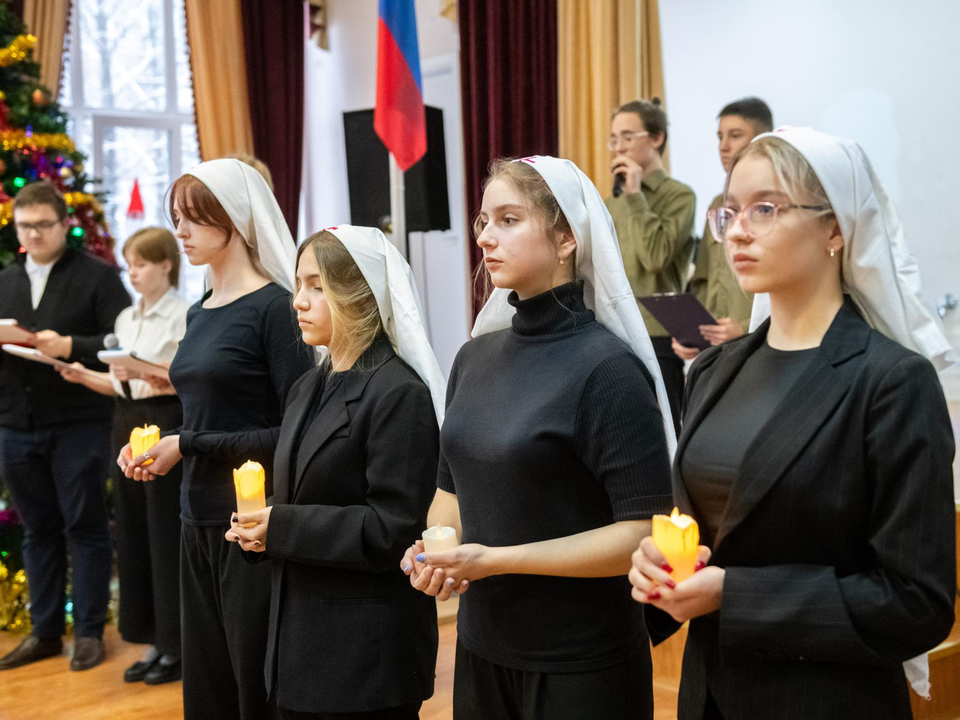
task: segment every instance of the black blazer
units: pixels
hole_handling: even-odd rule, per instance
[[[719,528],[711,563],[726,569],[720,612],[692,620],[683,663],[679,702],[680,720],[701,720],[708,687],[726,720],[912,718],[902,662],[934,647],[948,635],[954,619],[955,573],[953,460],[954,442],[945,400],[935,370],[927,360],[870,329],[849,298],[835,318],[813,360],[747,452]],[[691,369],[686,390],[684,422],[674,465],[674,492],[680,508],[691,512],[690,489],[680,470],[686,445],[751,353],[765,340],[769,321],[755,332],[703,352]]]
[[[107,370],[95,355],[104,348],[103,337],[113,331],[116,317],[132,303],[116,268],[83,251],[68,249],[51,269],[40,303],[35,310],[32,305],[30,280],[22,261],[0,271],[0,318],[15,318],[20,325],[35,331],[48,329],[73,337],[73,352],[65,361],[78,361],[96,370]],[[0,425],[24,430],[49,428],[59,425],[86,422],[108,422],[112,416],[114,403],[111,398],[94,393],[81,385],[66,382],[52,367],[14,357],[0,352]]]
[[[419,702],[433,695],[438,636],[435,600],[413,589],[398,565],[406,549],[422,534],[434,492],[439,453],[439,430],[429,391],[417,374],[396,355],[384,335],[357,362],[363,370],[349,372],[307,431],[297,454],[294,444],[324,381],[323,370],[312,370],[293,387],[275,452],[273,509],[264,553],[273,559],[272,590],[265,674],[268,692],[275,692],[280,707],[310,713],[356,713]]]

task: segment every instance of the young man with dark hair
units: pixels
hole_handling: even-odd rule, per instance
[[[715,241],[707,222],[698,248],[694,274],[690,282],[690,290],[717,320],[719,324],[701,326],[702,335],[714,345],[744,334],[749,327],[753,296],[741,290],[729,266],[722,243]],[[739,150],[748,144],[759,134],[774,130],[771,110],[764,101],[755,97],[748,97],[728,104],[720,111],[718,132],[719,152],[724,171],[728,172],[733,158]],[[699,350],[681,345],[673,339],[673,351],[684,361],[699,355]],[[713,199],[709,209],[720,207],[723,201],[723,193]]]
[[[681,292],[685,286],[694,242],[695,195],[691,188],[668,176],[663,167],[662,157],[667,139],[667,119],[658,99],[651,101],[633,101],[622,106],[613,113],[608,148],[615,153],[611,167],[615,179],[614,195],[604,200],[614,222],[626,273],[636,299],[658,293]],[[684,380],[683,363],[673,352],[669,332],[640,304],[640,310],[655,351],[671,406],[675,426],[678,430]]]
[[[7,487],[24,524],[24,562],[30,589],[32,635],[0,661],[0,671],[17,667],[62,653],[68,550],[71,558],[75,641],[71,670],[86,670],[104,660],[103,632],[109,595],[111,547],[104,493],[110,458],[110,425],[113,401],[62,379],[51,367],[0,353],[0,479]],[[119,312],[131,303],[116,269],[82,251],[67,248],[67,206],[61,193],[51,185],[40,181],[22,188],[14,199],[14,223],[25,257],[0,273],[0,318],[12,318],[24,327],[36,330],[36,348],[47,355],[104,369],[96,357]]]

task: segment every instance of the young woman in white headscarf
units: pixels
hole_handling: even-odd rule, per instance
[[[207,265],[210,290],[188,311],[186,332],[168,373],[183,406],[183,425],[165,437],[145,454],[131,459],[129,444],[117,460],[129,478],[147,481],[164,474],[184,457],[181,503],[182,532],[180,550],[184,716],[188,720],[230,719],[259,720],[270,715],[263,679],[270,595],[270,567],[246,563],[223,537],[236,504],[232,470],[250,459],[272,466],[269,452],[215,457],[204,454],[194,445],[198,434],[207,431],[240,431],[279,426],[288,393],[296,380],[315,365],[312,352],[301,343],[291,306],[296,248],[274,196],[258,171],[234,159],[205,162],[174,182],[170,194],[170,212],[185,254],[192,265]]]
[[[678,716],[683,720],[912,718],[904,669],[920,694],[930,689],[910,659],[936,646],[950,632],[956,591],[951,423],[934,364],[942,366],[950,349],[937,320],[922,303],[916,263],[908,251],[896,211],[860,146],[809,129],[785,128],[759,137],[737,154],[728,177],[723,206],[710,212],[710,221],[743,290],[758,294],[754,308],[755,332],[703,352],[691,368],[686,389],[685,412],[674,468],[674,493],[680,508],[700,521],[702,569],[674,587],[663,567],[664,559],[650,539],[642,542],[630,571],[634,598],[682,621],[691,620],[682,671]]]
[[[673,439],[672,419],[658,364],[623,269],[612,221],[595,187],[570,161],[545,156],[493,163],[476,228],[486,270],[496,288],[477,320],[472,339],[460,351],[451,370],[441,444],[438,489],[428,522],[457,528],[463,543],[456,550],[424,553],[421,541],[409,549],[400,563],[415,588],[444,600],[454,591],[460,592],[453,717],[457,720],[508,718],[537,720],[653,718],[653,699],[648,635],[627,581],[631,553],[650,528],[651,516],[670,509],[669,460]]]
[[[225,536],[255,558],[271,560],[273,579],[266,672],[267,685],[285,720],[417,720],[422,702],[433,694],[438,635],[435,601],[415,591],[396,569],[396,559],[423,531],[434,491],[445,383],[427,338],[412,271],[395,247],[376,229],[343,225],[311,235],[299,248],[294,304],[305,344],[328,348],[327,362],[308,373],[293,387],[281,427],[271,433],[263,432],[222,440],[275,450],[274,491],[271,505],[262,511],[236,516]]]

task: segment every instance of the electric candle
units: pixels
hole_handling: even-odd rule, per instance
[[[422,533],[422,537],[424,548],[426,552],[440,552],[458,547],[460,543],[458,541],[455,528],[448,526],[441,526],[439,525],[429,528]]]
[[[670,516],[664,515],[653,515],[652,537],[655,544],[665,557],[667,562],[673,569],[671,576],[677,582],[687,579],[694,573],[698,555],[699,537],[698,523],[690,516],[679,513],[675,507]]]
[[[251,513],[266,507],[264,486],[265,482],[265,472],[260,463],[249,460],[238,469],[234,469],[234,478],[237,501],[237,508],[238,514]],[[242,523],[241,527],[254,527],[257,523]]]
[[[160,431],[157,425],[145,425],[141,428],[137,427],[133,429],[130,436],[131,454],[133,458],[138,457],[158,443]],[[152,464],[155,461],[151,458],[142,464],[144,466]]]

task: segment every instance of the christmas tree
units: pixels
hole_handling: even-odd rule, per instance
[[[49,181],[62,192],[67,203],[71,227],[67,242],[74,247],[83,248],[115,265],[113,241],[109,234],[101,204],[103,194],[87,192],[94,182],[84,171],[85,156],[77,150],[66,132],[68,119],[40,81],[40,66],[32,60],[32,50],[37,40],[10,10],[4,0],[0,0],[0,269],[14,262],[21,249],[13,223],[13,198],[22,186],[35,181]],[[0,629],[24,633],[31,629],[27,603],[29,599],[21,552],[22,528],[16,512],[9,507],[0,477]]]
[[[25,26],[8,8],[6,2],[0,2],[0,269],[15,261],[20,248],[12,218],[13,197],[25,184],[40,180],[50,182],[62,192],[67,202],[71,227],[67,242],[73,247],[83,248],[111,263],[116,263],[113,251],[114,244],[107,227],[101,203],[103,194],[89,191],[94,181],[84,171],[85,156],[76,150],[74,143],[66,133],[68,118],[53,99],[49,90],[40,83],[40,66],[32,60],[32,50],[38,39],[28,33]]]

